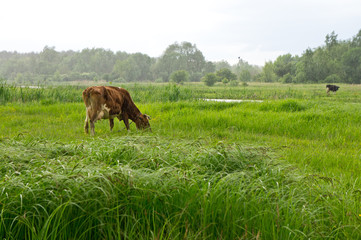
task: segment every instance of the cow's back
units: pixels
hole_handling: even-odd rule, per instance
[[[119,93],[120,92],[124,99],[125,104],[123,106],[124,109],[126,109],[126,111],[135,112],[137,113],[140,112],[138,108],[136,106],[131,97],[129,92],[126,89],[122,88],[118,88]]]
[[[122,94],[118,91],[116,87],[100,86],[96,86],[92,87],[89,87],[83,91],[83,99],[86,107],[92,109],[97,112],[101,110],[106,109],[110,115],[116,115],[120,114],[124,102],[124,98]]]

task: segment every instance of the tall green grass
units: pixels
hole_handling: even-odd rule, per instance
[[[203,99],[229,99],[262,100],[302,99],[307,100],[324,100],[330,102],[352,102],[357,103],[361,98],[361,86],[357,85],[338,84],[342,87],[336,94],[327,95],[323,84],[306,84],[300,85],[271,83],[273,84],[259,83],[251,83],[247,86],[240,86],[234,87],[219,85],[212,87],[207,87],[199,83],[187,83],[183,85],[169,84],[133,83],[124,83],[117,86],[126,88],[130,92],[133,99],[136,103],[171,102],[184,101]],[[35,88],[23,87],[7,84],[4,80],[0,81],[0,105],[9,102],[41,102],[44,104],[51,104],[59,102],[82,102],[81,93],[88,86],[50,86],[40,85]]]
[[[58,102],[78,102],[82,100],[81,95],[82,87],[78,87],[66,86],[62,87],[42,86],[36,86],[32,87],[26,86],[17,86],[8,84],[4,81],[0,81],[0,104],[3,104],[11,102],[19,102],[23,103],[28,102],[40,102],[43,104],[52,104]]]
[[[348,198],[343,197],[344,191],[356,192],[353,186],[338,186],[330,179],[317,176],[302,176],[290,166],[275,162],[263,148],[218,144],[211,147],[202,140],[195,141],[183,141],[143,136],[116,137],[109,141],[96,139],[78,144],[62,144],[34,139],[1,141],[1,152],[3,180],[0,184],[2,190],[0,194],[1,209],[0,222],[0,235],[7,239],[140,239],[212,239],[216,238],[231,239],[289,239],[312,238],[354,238],[360,235],[359,222],[359,204],[351,200],[358,196],[354,192]]]
[[[82,92],[87,86],[29,86],[17,86],[8,84],[4,81],[0,81],[0,104],[3,104],[11,102],[19,102],[23,103],[30,102],[39,102],[44,105],[48,105],[60,102],[82,102]],[[193,98],[193,91],[189,88],[183,88],[180,86],[172,84],[158,86],[150,85],[142,85],[135,84],[131,85],[126,85],[127,89],[132,93],[132,97],[135,102],[174,102],[182,100],[189,100]]]

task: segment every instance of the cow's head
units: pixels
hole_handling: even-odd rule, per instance
[[[149,128],[150,130],[150,126],[149,119],[150,121],[150,116],[149,116],[145,114],[139,114],[136,123],[138,129],[145,129]]]

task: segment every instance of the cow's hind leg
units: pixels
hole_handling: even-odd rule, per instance
[[[86,115],[84,127],[84,130],[87,135],[89,132],[89,122],[88,124],[89,119],[88,115],[88,111],[87,110]]]
[[[94,123],[99,119],[101,119],[104,113],[103,112],[97,113],[99,112],[94,112],[90,115],[89,113],[90,117],[90,121],[91,135],[94,136],[95,134],[95,125]]]

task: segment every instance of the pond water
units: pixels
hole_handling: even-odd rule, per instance
[[[209,101],[224,102],[258,102],[260,103],[264,101],[262,100],[248,100],[232,99],[204,99],[202,100]]]
[[[20,88],[25,88],[34,89],[38,89],[43,88],[45,87],[37,86],[27,86],[21,85]]]

